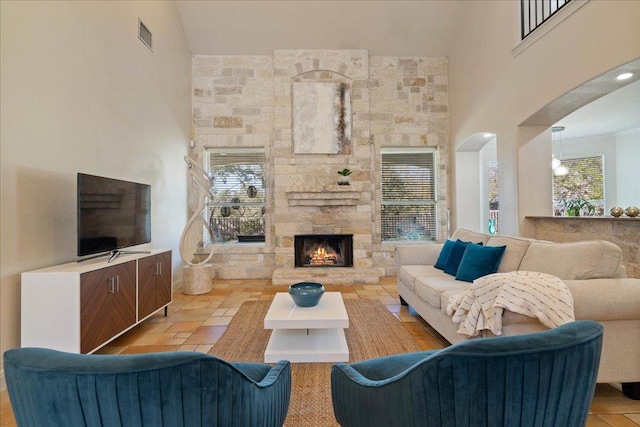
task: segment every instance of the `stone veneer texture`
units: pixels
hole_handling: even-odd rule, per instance
[[[378,174],[381,147],[435,147],[439,162],[438,191],[441,239],[445,238],[448,177],[448,102],[446,58],[417,58],[369,57],[367,50],[276,50],[273,56],[193,56],[193,135],[196,145],[190,155],[200,161],[205,147],[264,147],[267,161],[267,232],[265,245],[216,245],[213,261],[219,278],[273,278],[275,283],[286,283],[306,275],[337,283],[373,283],[381,276],[396,274],[393,256],[394,244],[381,242],[379,211],[380,185]],[[293,154],[291,88],[294,81],[323,82],[348,82],[352,91],[352,154]],[[303,272],[293,267],[293,236],[297,234],[354,234],[354,269],[305,268]],[[353,171],[350,189],[337,186],[337,171],[345,167]],[[325,205],[317,203],[314,198],[331,201]]]

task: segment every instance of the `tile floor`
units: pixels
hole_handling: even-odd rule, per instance
[[[272,286],[268,280],[216,280],[213,291],[205,295],[193,296],[184,295],[179,291],[174,292],[174,301],[169,307],[167,318],[161,313],[155,315],[103,348],[97,353],[108,354],[126,354],[165,351],[195,351],[208,352],[225,331],[229,323],[243,302],[253,300],[270,300],[276,292],[286,292],[287,286]],[[415,313],[400,305],[396,290],[395,278],[381,278],[379,285],[327,286],[327,291],[341,291],[345,299],[378,299],[385,304],[391,313],[398,317],[405,327],[424,350],[441,348],[447,343],[421,319]],[[619,391],[610,385],[600,384],[597,388],[587,427],[613,426],[617,427],[640,426],[640,401],[634,401],[627,398]],[[3,390],[0,394],[0,426],[16,426],[7,393]]]

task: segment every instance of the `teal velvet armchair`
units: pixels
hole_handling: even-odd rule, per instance
[[[435,426],[439,427],[458,426],[585,426],[595,388],[602,343],[603,326],[593,321],[575,321],[547,331],[524,335],[470,340],[456,344],[442,350],[396,355],[349,364],[340,363],[333,366],[331,374],[333,407],[336,418],[343,427],[368,426]]]
[[[36,348],[9,349],[4,355],[5,376],[10,399],[18,425],[22,427],[69,426],[248,426],[282,426],[288,410],[291,390],[291,368],[288,361],[280,361],[275,366],[253,363],[229,363],[209,355],[191,352],[161,353],[134,355],[83,355]]]

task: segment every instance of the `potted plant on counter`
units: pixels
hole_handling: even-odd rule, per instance
[[[595,206],[586,198],[579,197],[577,198],[573,198],[568,200],[564,198],[561,202],[566,210],[567,216],[581,216],[582,212],[588,215],[593,215],[595,211]]]

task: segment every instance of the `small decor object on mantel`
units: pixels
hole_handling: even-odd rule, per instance
[[[632,218],[637,216],[640,215],[640,210],[638,207],[634,206],[630,206],[625,209],[625,215]]]
[[[490,220],[489,218],[489,225],[488,230],[489,234],[494,235],[497,233],[496,225],[495,223],[495,219],[491,218]]]
[[[338,182],[339,185],[350,185],[349,179],[349,175],[351,175],[352,171],[346,168],[345,168],[340,171],[337,172],[340,176]]]
[[[615,206],[617,207],[611,207],[610,212],[611,216],[616,217],[620,217],[624,212],[624,210],[620,207]]]

